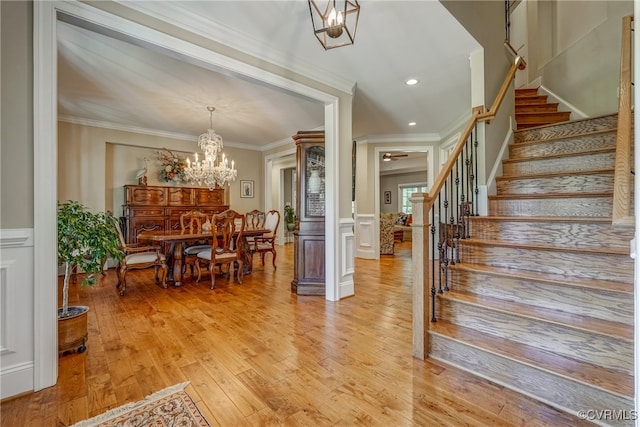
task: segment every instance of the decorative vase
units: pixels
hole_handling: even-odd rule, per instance
[[[294,231],[295,231],[295,222],[291,222],[286,224],[287,230],[291,232]]]
[[[61,317],[62,312],[62,308],[58,308],[58,350],[60,355],[75,349],[79,353],[83,353],[86,349],[86,343],[88,335],[87,330],[87,314],[90,307],[84,306],[72,306],[67,309],[69,314],[65,317]]]
[[[321,177],[319,176],[319,172],[321,172],[317,169],[311,169],[311,174],[308,180],[308,192],[311,194],[316,194],[320,192],[322,181]]]

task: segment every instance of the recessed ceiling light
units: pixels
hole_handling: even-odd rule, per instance
[[[408,125],[411,126],[415,126],[416,124],[416,122],[409,122]]]
[[[410,86],[415,85],[418,83],[418,80],[414,78],[413,78],[406,80],[405,84]]]

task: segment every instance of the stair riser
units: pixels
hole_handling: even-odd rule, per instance
[[[488,307],[479,307],[458,301],[439,298],[436,308],[436,317],[445,319],[449,322],[505,339],[531,346],[578,360],[587,361],[605,367],[629,374],[633,373],[633,343],[629,341],[610,336],[586,332],[563,325],[545,322],[541,319],[535,319],[492,310]]]
[[[629,293],[615,292],[599,289],[588,288],[551,283],[513,276],[496,275],[477,271],[461,270],[454,267],[450,271],[450,289],[528,305],[606,320],[614,319],[619,322],[632,326],[634,322],[633,312],[634,308],[633,295]]]
[[[532,124],[530,123],[539,124],[556,123],[565,122],[570,119],[570,112],[536,112],[532,113],[516,113],[515,118],[518,125],[523,124]]]
[[[544,113],[553,112],[557,112],[558,103],[535,104],[531,103],[529,104],[516,104],[515,107],[516,116],[523,114],[531,113],[535,113],[546,112]]]
[[[473,217],[470,221],[470,236],[482,240],[495,240],[507,242],[541,244],[572,247],[578,246],[585,247],[611,247],[628,249],[630,241],[633,237],[633,232],[624,230],[614,230],[610,224],[578,222],[547,222],[541,221],[537,222],[498,220],[484,220],[480,217]]]
[[[515,133],[514,140],[517,143],[521,142],[545,140],[578,135],[600,131],[617,129],[617,116],[613,115],[578,121],[568,124],[546,126],[543,128],[524,131]]]
[[[614,132],[603,133],[586,136],[552,140],[536,143],[527,143],[513,144],[509,146],[509,159],[516,159],[528,157],[540,157],[550,155],[557,155],[582,152],[590,150],[609,148],[615,148],[616,137]]]
[[[541,199],[543,198],[529,199],[498,199],[490,198],[489,203],[489,209],[490,215],[503,216],[529,216],[540,217],[544,216],[553,217],[611,217],[612,213],[612,197],[606,196],[600,197],[593,197],[583,198],[577,197]]]
[[[515,105],[517,106],[533,104],[542,104],[546,103],[548,99],[548,95],[536,95],[532,96],[531,95],[527,96],[521,96],[523,97],[516,96],[515,101]]]
[[[545,173],[558,173],[600,170],[613,169],[615,161],[615,153],[612,151],[606,151],[565,157],[565,156],[524,160],[503,162],[503,174],[506,176],[531,175]]]
[[[518,269],[553,274],[562,274],[573,277],[615,281],[626,283],[633,283],[633,260],[628,256],[603,253],[599,254],[548,249],[550,250],[480,245],[470,245],[466,240],[460,240],[461,253],[460,258],[465,262],[514,269],[514,275]]]
[[[533,397],[575,414],[586,408],[608,408],[618,410],[626,410],[629,414],[634,409],[634,403],[632,399],[626,399],[585,384],[558,376],[535,367],[523,364],[508,358],[472,347],[436,334],[430,334],[430,357],[444,362],[493,381],[506,387]],[[617,426],[634,426],[634,421],[622,421],[613,424]]]
[[[520,99],[534,96],[538,96],[538,88],[518,88],[520,89],[515,89],[515,97],[516,99]],[[546,98],[546,95],[542,95],[545,96]]]
[[[504,179],[497,180],[497,194],[501,195],[508,194],[553,194],[610,191],[613,186],[614,178],[613,171],[606,173],[598,173],[574,175],[571,174],[547,177],[534,178]]]

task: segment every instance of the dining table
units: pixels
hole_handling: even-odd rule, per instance
[[[161,243],[163,248],[168,268],[167,281],[173,282],[175,286],[181,286],[183,275],[184,262],[183,257],[183,252],[187,245],[199,242],[199,244],[212,244],[213,235],[211,231],[193,233],[188,231],[174,230],[169,230],[159,231],[143,231],[138,233],[137,237],[138,241],[145,242],[152,242]],[[252,256],[247,238],[250,237],[261,236],[272,231],[268,229],[244,229],[242,233],[240,249],[243,260],[243,275],[250,274],[253,268],[252,261]]]

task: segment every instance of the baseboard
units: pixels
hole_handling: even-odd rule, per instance
[[[34,385],[33,381],[34,375],[34,366],[33,362],[27,362],[17,365],[3,368],[0,374],[0,399],[3,399],[16,396],[26,392],[30,392],[34,390]]]

